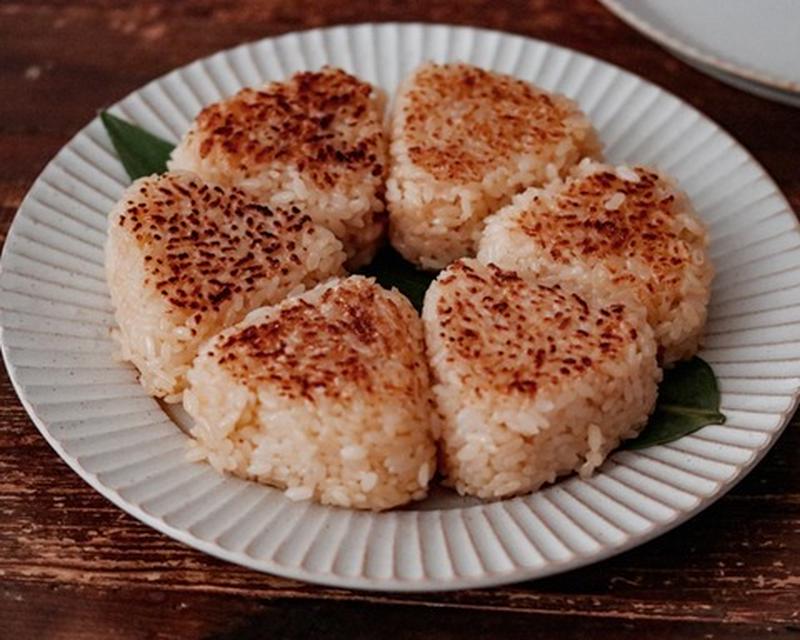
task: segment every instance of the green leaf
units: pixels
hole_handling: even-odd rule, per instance
[[[425,294],[430,284],[437,276],[437,272],[429,272],[416,269],[412,264],[407,261],[389,245],[385,245],[369,265],[361,269],[360,274],[375,277],[378,283],[385,288],[395,287],[409,299],[418,311],[421,311]]]
[[[131,180],[156,173],[164,173],[167,169],[166,163],[175,145],[156,136],[103,110],[100,114],[101,120],[123,165]]]
[[[635,450],[670,442],[692,433],[706,425],[725,423],[725,416],[719,411],[720,395],[715,376],[710,366],[698,356],[678,364],[673,368],[665,370],[663,380],[660,386],[656,408],[644,429],[637,438],[626,442],[622,448]]]

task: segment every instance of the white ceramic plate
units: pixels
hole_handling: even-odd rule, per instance
[[[215,473],[209,466],[185,462],[186,437],[156,402],[144,394],[131,367],[112,362],[111,313],[102,265],[107,213],[129,181],[98,119],[93,121],[64,147],[43,172],[20,207],[4,248],[0,281],[2,346],[10,376],[33,421],[58,454],[93,487],[127,512],[168,535],[205,552],[262,571],[325,584],[387,590],[437,590],[504,583],[551,574],[599,560],[657,536],[711,504],[752,468],[776,439],[795,407],[800,383],[800,234],[794,215],[772,181],[740,145],[700,113],[646,81],[593,58],[535,40],[471,28],[388,24],[330,28],[266,39],[211,56],[154,81],[114,106],[115,113],[174,141],[202,106],[240,88],[332,62],[390,90],[421,60],[463,60],[518,76],[576,98],[597,125],[612,160],[652,163],[676,175],[710,228],[717,271],[704,356],[719,376],[727,425],[707,427],[670,445],[615,454],[591,480],[571,478],[532,495],[487,505],[443,492],[406,510],[374,514],[290,502],[278,491]]]
[[[599,0],[610,10],[636,29],[674,52],[691,64],[738,88],[769,98],[796,105],[800,100],[800,1],[791,0]]]

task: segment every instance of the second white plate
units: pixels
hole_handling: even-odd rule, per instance
[[[728,84],[760,96],[797,106],[800,102],[800,5],[796,0],[673,0],[666,2],[655,0],[599,0],[610,10],[634,28],[701,70]]]

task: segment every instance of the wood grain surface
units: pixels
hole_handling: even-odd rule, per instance
[[[157,533],[111,505],[71,472],[48,447],[23,411],[3,371],[0,381],[0,638],[360,638],[383,637],[432,638],[800,638],[800,436],[795,422],[752,474],[712,508],[662,538],[610,560],[557,577],[501,588],[428,595],[374,594],[318,587],[264,575],[213,559]],[[173,67],[237,43],[313,26],[386,20],[450,22],[496,28],[549,40],[618,64],[670,90],[708,114],[741,141],[772,174],[797,211],[800,206],[800,111],[741,93],[691,69],[633,31],[592,0],[390,2],[386,0],[195,0],[29,0],[0,3],[0,237],[2,241],[23,195],[48,160],[97,110]]]

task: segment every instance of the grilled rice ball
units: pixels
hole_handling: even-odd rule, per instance
[[[369,262],[379,245],[385,226],[384,184],[387,164],[386,153],[387,142],[383,125],[383,97],[376,88],[339,69],[326,67],[319,71],[297,73],[285,82],[272,82],[260,88],[245,88],[232,97],[213,104],[202,110],[189,131],[172,154],[169,168],[189,170],[221,185],[241,188],[265,204],[287,207],[295,204],[310,215],[315,222],[329,228],[342,242],[348,255],[348,266],[354,269]]]
[[[190,386],[184,395],[184,407],[194,419],[194,458],[208,460],[215,468],[282,488],[290,499],[314,499],[325,504],[364,509],[382,510],[424,497],[435,468],[435,449],[430,423],[430,388],[421,321],[408,300],[395,290],[385,291],[371,279],[355,276],[321,285],[297,297],[252,312],[244,321],[213,338],[200,353],[188,375]]]
[[[109,232],[105,250],[107,278],[118,327],[115,333],[121,346],[122,358],[131,362],[140,370],[142,384],[151,395],[176,401],[185,383],[185,374],[201,343],[221,329],[242,319],[249,311],[264,304],[278,302],[290,293],[297,292],[341,272],[345,256],[340,242],[326,229],[317,225],[298,207],[282,209],[254,203],[241,190],[221,188],[185,171],[141,178],[128,188],[109,216]]]
[[[478,259],[529,274],[585,279],[595,287],[630,291],[644,304],[661,350],[660,359],[666,364],[690,357],[698,350],[706,320],[713,271],[708,252],[708,233],[685,195],[669,177],[649,167],[617,167],[586,161],[581,164],[570,178],[541,189],[530,189],[488,220],[479,247]]]
[[[654,408],[660,373],[656,360],[656,343],[642,307],[636,302],[611,302],[593,294],[590,287],[548,281],[530,282],[511,271],[463,258],[442,271],[426,293],[423,315],[428,353],[434,379],[433,390],[440,421],[441,473],[461,493],[486,498],[499,498],[527,492],[575,470],[588,475],[624,439],[636,436]]]
[[[391,127],[391,166],[387,189],[391,242],[404,257],[424,268],[437,269],[462,256],[473,255],[485,217],[507,203],[514,194],[529,186],[538,185],[563,173],[585,156],[599,154],[599,143],[590,123],[574,102],[562,96],[548,93],[526,82],[464,64],[428,64],[421,65],[403,84],[397,94]]]

